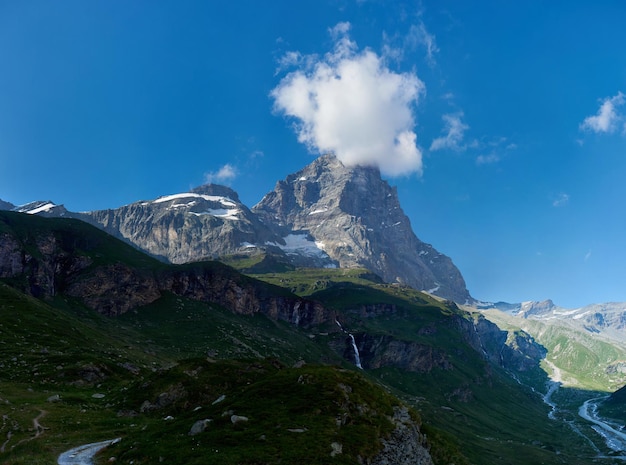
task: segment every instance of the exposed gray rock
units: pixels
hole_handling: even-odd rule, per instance
[[[527,333],[523,331],[508,333],[487,319],[481,314],[467,314],[467,319],[455,315],[454,320],[467,343],[478,352],[483,354],[484,358],[494,364],[513,371],[526,371],[539,367],[540,362],[547,354],[546,348],[539,344]]]
[[[435,348],[431,345],[421,344],[411,341],[404,341],[391,336],[383,335],[356,334],[355,338],[363,366],[367,369],[373,369],[390,366],[413,372],[427,373],[436,368],[446,370],[453,369],[446,353]],[[350,349],[347,344],[344,350],[344,358],[350,359]]]
[[[201,433],[205,431],[212,421],[211,419],[202,419],[204,420],[199,420],[194,423],[191,428],[188,434],[188,435],[193,436]]]
[[[248,417],[244,416],[237,415],[233,414],[234,415],[231,415],[230,419],[233,424],[237,424],[247,422],[249,421]]]
[[[387,282],[399,282],[420,290],[428,290],[440,296],[459,302],[465,302],[471,299],[462,276],[450,259],[416,237],[409,220],[400,207],[397,191],[381,178],[378,169],[367,167],[346,168],[335,156],[327,155],[319,158],[302,170],[277,183],[274,191],[269,193],[251,210],[279,235],[309,235],[341,268],[364,267],[379,275]]]
[[[411,417],[408,411],[405,407],[395,407],[392,420],[395,426],[395,428],[390,437],[382,439],[383,448],[381,452],[372,460],[371,465],[432,465],[433,462],[428,450],[425,436],[420,431],[419,426]]]
[[[141,201],[115,209],[88,212],[76,216],[103,229],[113,235],[129,242],[152,255],[176,264],[212,259],[222,256],[251,250],[254,244],[282,242],[281,238],[272,233],[239,199],[237,193],[228,187],[209,184],[194,189],[190,192],[161,197],[151,201]]]

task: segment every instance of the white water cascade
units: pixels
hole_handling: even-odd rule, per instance
[[[361,362],[360,354],[354,337],[353,334],[347,332],[343,327],[338,320],[335,320],[336,324],[338,325],[342,332],[348,334],[349,337],[351,342],[352,346],[354,352],[355,364],[359,369],[363,369]]]
[[[356,366],[360,369],[363,369],[361,363],[360,355],[353,335],[349,334],[353,348],[354,351],[355,361]]]

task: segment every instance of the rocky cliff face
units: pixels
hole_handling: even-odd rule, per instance
[[[409,220],[400,206],[396,190],[383,181],[377,169],[365,167],[346,168],[335,156],[327,155],[318,159],[300,171],[277,183],[274,191],[269,193],[252,209],[266,225],[282,236],[300,235],[309,237],[341,267],[364,267],[378,274],[387,282],[399,282],[459,302],[465,302],[471,299],[460,272],[448,257],[438,252],[430,245],[422,242],[415,236]]]
[[[456,315],[454,320],[459,329],[464,336],[466,342],[493,364],[514,372],[531,370],[538,367],[541,360],[546,356],[547,350],[533,339],[530,335],[522,331],[508,333],[502,330],[498,326],[479,314],[470,314],[466,319]]]
[[[248,250],[255,244],[282,243],[282,239],[274,234],[256,218],[247,207],[240,202],[237,193],[227,187],[210,184],[194,189],[190,192],[161,197],[152,201],[138,202],[115,209],[89,212],[80,214],[79,218],[91,223],[151,254],[176,264],[205,260]]]

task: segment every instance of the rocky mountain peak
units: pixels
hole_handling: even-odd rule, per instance
[[[23,205],[17,206],[5,202],[7,208],[3,208],[0,204],[0,210],[9,210],[22,213],[33,214],[49,217],[62,217],[69,214],[68,210],[62,205],[58,205],[48,199],[44,201],[34,201]]]
[[[277,183],[275,189],[264,197],[252,210],[262,221],[279,234],[307,234],[341,267],[365,267],[380,275],[386,282],[398,282],[460,302],[468,301],[470,297],[461,274],[448,257],[441,254],[428,244],[423,243],[415,236],[409,220],[400,207],[397,191],[381,178],[379,170],[372,167],[347,167],[331,154],[319,158],[298,172]]]
[[[236,191],[229,187],[221,185],[210,183],[209,184],[205,184],[192,189],[191,192],[197,194],[223,197],[228,198],[236,202],[240,202],[239,196]]]

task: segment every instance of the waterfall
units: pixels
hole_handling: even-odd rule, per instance
[[[349,335],[352,345],[354,351],[355,361],[356,366],[360,369],[363,369],[361,362],[360,356],[355,340],[354,336],[350,333]]]
[[[338,325],[342,332],[348,334],[348,337],[349,336],[354,353],[355,360],[355,364],[359,369],[363,369],[361,362],[360,354],[357,346],[355,340],[354,336],[346,331],[338,320],[335,320],[336,324]]]
[[[291,319],[292,319],[292,323],[296,326],[298,326],[300,322],[300,314],[299,312],[300,302],[296,302],[293,313]]]

